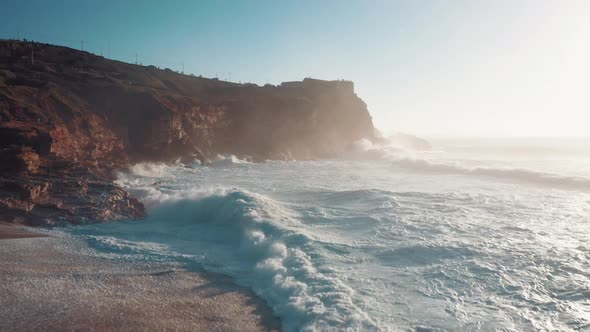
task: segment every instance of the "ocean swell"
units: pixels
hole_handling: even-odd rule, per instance
[[[425,172],[448,174],[454,174],[494,178],[500,180],[508,180],[546,186],[558,189],[573,190],[590,191],[590,179],[583,177],[568,176],[526,169],[516,168],[493,168],[481,167],[469,168],[451,164],[446,164],[417,159],[402,158],[393,161],[394,165],[402,168]]]
[[[347,156],[359,159],[377,159],[389,161],[393,166],[407,170],[433,174],[452,174],[470,176],[522,183],[526,183],[559,189],[568,190],[590,191],[590,178],[579,176],[570,176],[522,168],[511,168],[507,167],[503,168],[487,167],[467,167],[462,165],[457,162],[451,162],[427,159],[423,154],[391,144],[374,144],[367,140],[361,140],[355,143],[353,152]]]

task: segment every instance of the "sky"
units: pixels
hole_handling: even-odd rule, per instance
[[[84,44],[84,50],[126,62],[140,62],[210,77],[262,84],[302,79],[306,77],[353,80],[358,95],[367,103],[375,125],[384,133],[402,132],[428,137],[590,136],[590,95],[588,91],[590,70],[590,1],[580,0],[492,0],[383,0],[347,0],[149,1],[120,1],[102,0],[50,1],[0,0],[0,38],[24,38],[78,48]]]

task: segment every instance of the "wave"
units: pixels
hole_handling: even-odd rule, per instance
[[[402,148],[388,143],[384,144],[375,144],[367,140],[361,140],[355,143],[353,150],[348,156],[352,156],[356,159],[385,160],[392,163],[394,166],[414,171],[418,171],[437,174],[453,174],[491,178],[502,180],[521,182],[551,187],[556,189],[590,191],[590,178],[579,176],[569,176],[521,168],[470,167],[466,167],[457,163],[433,161],[420,157],[423,156],[415,151]]]
[[[247,161],[248,160],[238,158],[234,155],[218,155],[214,161],[212,161],[211,166],[224,167],[226,166],[237,165],[251,164],[251,162]]]
[[[494,178],[502,180],[509,180],[547,186],[558,189],[573,190],[590,191],[590,179],[584,177],[568,176],[520,168],[492,168],[482,167],[468,168],[457,165],[432,162],[427,160],[404,158],[393,160],[393,164],[399,167],[426,172],[446,174],[454,174]]]
[[[374,143],[367,139],[362,139],[353,143],[351,151],[350,151],[342,156],[347,159],[374,160],[388,160],[402,156],[406,157],[415,156],[415,151],[403,146],[394,144],[393,142],[385,139],[380,143]]]
[[[181,162],[180,159],[172,163],[156,162],[141,162],[128,167],[127,172],[122,172],[118,173],[118,179],[125,178],[129,178],[129,175],[137,177],[152,178],[156,178],[169,177],[177,167],[192,168],[197,168],[203,165],[201,161],[197,159],[187,162]],[[234,155],[217,155],[217,157],[207,165],[214,167],[222,167],[234,165],[252,164],[247,160],[238,158]]]
[[[159,178],[170,174],[170,166],[164,163],[143,162],[130,166],[128,169],[129,173],[136,176],[156,178]],[[119,174],[119,178],[120,177],[126,174]]]
[[[140,247],[160,251],[168,257],[172,251],[191,255],[205,270],[232,276],[238,284],[251,288],[257,295],[264,299],[281,319],[285,331],[320,330],[331,328],[350,328],[354,330],[376,329],[374,323],[353,301],[354,292],[334,275],[320,271],[311,260],[314,255],[313,236],[304,232],[295,212],[265,196],[237,189],[218,188],[209,190],[185,192],[174,196],[161,195],[159,205],[152,207],[147,221],[97,225],[92,228],[78,228],[87,235],[95,246],[109,247],[106,251],[119,250],[125,254],[137,252],[137,244],[132,248],[125,248],[130,243],[165,243],[166,250],[153,245],[146,245]]]

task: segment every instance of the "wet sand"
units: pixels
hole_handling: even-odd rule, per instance
[[[36,233],[32,232],[25,228],[19,225],[15,225],[7,223],[0,222],[0,240],[4,239],[27,238],[42,237],[46,237],[46,234]]]
[[[0,319],[0,331],[52,331],[75,330],[106,331],[116,330],[133,331],[257,331],[280,330],[280,324],[265,304],[251,292],[236,285],[229,279],[222,276],[184,271],[180,266],[164,262],[144,262],[115,260],[96,256],[94,251],[77,239],[67,236],[54,236],[44,237],[12,226],[0,225]]]

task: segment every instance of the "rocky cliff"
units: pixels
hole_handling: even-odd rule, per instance
[[[45,225],[60,220],[75,222],[117,220],[142,217],[144,213],[142,204],[111,182],[113,171],[141,161],[170,161],[180,158],[206,160],[220,154],[232,154],[257,161],[269,159],[306,159],[330,157],[342,152],[358,139],[372,137],[374,129],[365,103],[355,95],[352,82],[307,79],[301,82],[289,82],[277,87],[235,83],[180,74],[167,69],[124,63],[68,48],[32,42],[0,41],[0,196],[0,219]]]

